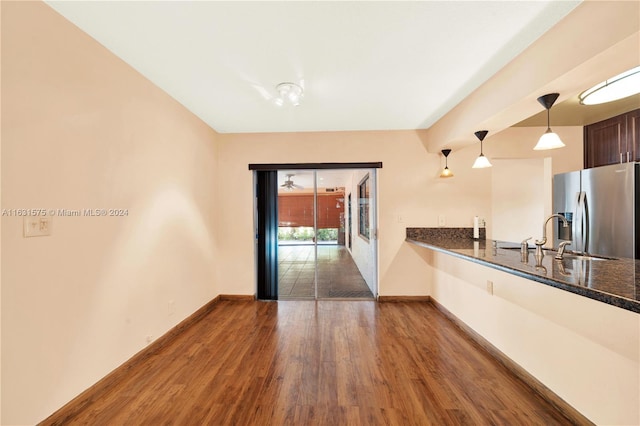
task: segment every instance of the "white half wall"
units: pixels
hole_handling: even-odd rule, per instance
[[[430,267],[431,295],[435,300],[597,425],[640,425],[640,315],[629,311],[446,254],[414,246],[414,250],[423,253]],[[486,291],[486,280],[493,281],[493,295]]]

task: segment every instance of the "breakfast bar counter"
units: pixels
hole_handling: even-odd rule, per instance
[[[591,259],[568,257],[561,260],[554,259],[555,252],[549,252],[544,257],[540,266],[536,265],[534,249],[530,248],[528,258],[523,262],[519,243],[482,239],[473,240],[471,230],[464,228],[406,228],[406,239],[408,243],[447,254],[509,273],[534,281],[638,313],[640,313],[640,261],[632,259]]]

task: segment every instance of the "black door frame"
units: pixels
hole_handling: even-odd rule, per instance
[[[278,231],[277,188],[277,171],[282,170],[300,170],[353,169],[377,169],[382,168],[382,162],[359,162],[355,163],[286,163],[252,164],[248,165],[249,170],[255,172],[256,222],[257,280],[257,297],[261,300],[277,300],[278,261],[277,256],[278,242],[277,235]]]
[[[257,297],[262,300],[277,300],[278,296],[277,280],[278,276],[278,238],[277,234],[278,228],[278,204],[270,201],[277,198],[278,187],[277,182],[277,171],[256,171],[256,203],[259,213],[256,217],[257,239],[257,276],[258,280]],[[277,268],[272,268],[274,263]]]

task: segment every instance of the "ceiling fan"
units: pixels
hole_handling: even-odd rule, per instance
[[[294,189],[303,189],[303,187],[294,183],[291,178],[296,175],[292,174],[288,174],[286,175],[287,179],[281,186],[282,187],[286,190],[290,191]]]

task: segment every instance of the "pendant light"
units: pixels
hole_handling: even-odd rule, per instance
[[[481,150],[480,154],[475,161],[472,168],[485,168],[492,167],[492,165],[487,158],[483,153],[483,141],[488,133],[487,129],[482,131],[478,131],[474,133],[476,137],[480,140],[481,146]]]
[[[533,150],[547,150],[561,148],[566,145],[560,140],[559,136],[550,129],[550,115],[549,111],[557,99],[559,95],[558,93],[551,93],[540,97],[536,100],[547,110],[547,121],[548,127],[545,133],[540,138]]]
[[[450,154],[451,150],[452,149],[443,149],[441,151],[445,158],[445,167],[442,171],[440,175],[440,178],[447,178],[452,177],[454,176],[450,169],[448,167],[448,155]]]

